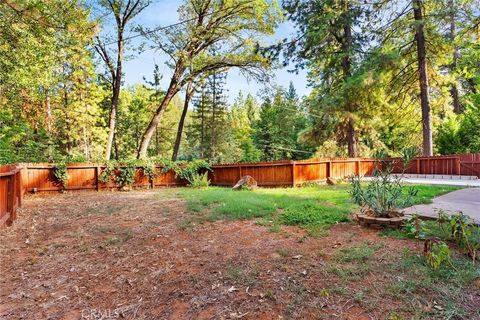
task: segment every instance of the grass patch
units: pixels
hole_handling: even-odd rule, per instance
[[[366,243],[362,243],[361,245],[341,249],[336,255],[336,260],[343,262],[367,262],[373,255],[375,253],[375,249]]]
[[[429,220],[421,221],[422,232],[426,238],[436,238],[440,239],[444,241],[451,241],[451,235],[448,224],[441,226],[437,221]],[[392,237],[398,239],[414,239],[414,234],[409,234],[403,229],[385,229],[378,232],[380,235],[385,236]]]
[[[362,264],[350,266],[343,266],[332,264],[327,267],[326,271],[336,275],[342,279],[346,281],[356,281],[360,280],[370,272],[370,265],[366,264]]]
[[[329,236],[330,233],[327,227],[320,225],[312,225],[314,226],[309,226],[307,229],[307,234],[312,237],[315,238],[320,238]]]
[[[310,234],[323,236],[325,228],[339,222],[348,222],[348,216],[358,208],[351,200],[349,193],[350,185],[338,185],[336,186],[312,186],[300,188],[284,188],[266,189],[262,188],[252,191],[233,191],[229,188],[211,187],[204,189],[183,188],[177,189],[179,193],[187,202],[187,210],[194,213],[209,210],[208,220],[212,221],[220,219],[243,219],[260,218],[257,223],[263,225],[270,226],[275,233],[279,230],[278,224],[305,226]],[[431,202],[433,197],[458,189],[458,187],[448,186],[431,186],[417,185],[418,193],[415,199],[415,204],[427,203]]]
[[[464,310],[456,304],[462,295],[462,291],[480,277],[480,266],[472,264],[470,260],[462,256],[457,256],[452,259],[452,265],[444,265],[435,271],[426,264],[423,255],[405,249],[403,256],[399,259],[392,262],[387,268],[389,272],[396,275],[387,286],[387,292],[394,298],[404,302],[405,307],[411,312],[418,315],[418,317],[423,319],[432,318],[452,319],[463,316]],[[425,300],[425,292],[429,293],[430,299],[436,303],[438,307],[429,312],[417,308],[418,304]]]
[[[204,190],[199,190],[184,188],[181,193],[183,197],[187,202],[187,209],[192,212],[199,212],[211,208],[209,220],[226,219],[242,219],[261,218],[257,224],[274,226],[273,230],[279,230],[275,226],[277,222],[288,225],[310,226],[315,225],[328,226],[339,222],[348,220],[348,215],[357,207],[351,202],[347,186],[328,187],[284,188],[268,189],[258,189],[254,191],[233,191],[227,188],[212,187]]]

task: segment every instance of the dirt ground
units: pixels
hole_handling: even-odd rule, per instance
[[[0,232],[0,318],[7,319],[328,319],[410,319],[415,308],[422,310],[435,308],[435,297],[425,292],[423,301],[412,301],[414,308],[385,289],[394,281],[401,281],[396,274],[389,271],[402,255],[405,248],[420,252],[413,241],[382,237],[375,231],[363,229],[352,223],[333,226],[328,236],[320,238],[307,237],[305,231],[296,227],[283,227],[281,232],[271,232],[268,227],[257,225],[254,220],[205,222],[201,224],[191,223],[192,213],[186,212],[186,205],[174,189],[162,191],[105,192],[70,193],[52,196],[32,196],[28,198],[14,225]],[[366,272],[355,277],[340,273],[334,258],[338,250],[368,242],[377,248]],[[474,319],[480,309],[480,290],[473,285],[465,289],[456,305],[466,310],[466,319]]]

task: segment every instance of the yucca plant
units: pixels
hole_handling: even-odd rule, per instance
[[[402,152],[402,173],[398,175],[392,175],[394,166],[398,164],[394,161],[388,160],[385,152],[381,152],[377,153],[378,162],[373,174],[373,179],[367,183],[362,183],[360,176],[353,176],[351,179],[352,188],[351,193],[352,198],[355,203],[361,206],[362,212],[371,214],[378,217],[391,217],[401,215],[396,209],[412,205],[414,196],[417,194],[417,190],[413,187],[405,189],[402,180],[405,172],[410,162],[416,154],[415,149],[408,148]]]

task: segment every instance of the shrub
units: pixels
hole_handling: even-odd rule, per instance
[[[207,187],[210,185],[210,181],[208,178],[208,173],[206,172],[202,174],[197,173],[193,173],[191,176],[191,180],[189,186],[193,187],[194,188],[202,188]]]
[[[55,178],[58,182],[62,184],[63,188],[66,188],[68,185],[68,181],[69,177],[66,163],[62,162],[54,165],[53,172]]]
[[[105,164],[105,168],[102,172],[99,177],[99,181],[103,183],[107,183],[113,180],[119,187],[123,189],[127,189],[131,187],[135,180],[135,174],[137,165],[137,161],[135,160],[133,161],[128,161],[124,164],[114,161],[108,162]]]
[[[457,244],[460,248],[467,252],[467,253],[472,259],[474,264],[477,258],[477,253],[480,249],[480,228],[474,224],[469,217],[461,212],[454,215],[453,215],[450,221],[450,225],[451,237]]]
[[[198,179],[198,174],[201,169],[205,170],[212,171],[209,165],[209,163],[201,159],[188,162],[183,161],[175,162],[166,160],[162,160],[161,162],[163,166],[162,172],[168,172],[169,170],[173,170],[178,178],[184,179],[188,181],[191,186],[194,179]]]
[[[135,181],[136,163],[135,161],[132,161],[128,162],[124,165],[118,167],[118,173],[115,178],[115,180],[119,185],[122,189],[130,189],[134,182]]]
[[[352,176],[351,181],[352,189],[350,193],[354,202],[362,207],[362,212],[368,212],[378,217],[391,217],[396,209],[408,206],[413,204],[414,198],[418,191],[413,187],[408,188],[405,193],[402,181],[404,173],[410,162],[415,155],[416,151],[414,148],[405,149],[402,155],[402,174],[394,176],[392,174],[394,166],[399,165],[399,163],[392,161],[386,159],[385,153],[381,152],[378,153],[379,161],[373,173],[373,179],[365,185],[363,185],[359,176]]]
[[[114,179],[115,177],[116,170],[115,163],[113,162],[108,162],[104,165],[106,166],[99,176],[99,178],[100,182],[105,183],[107,183],[111,181],[113,177]]]
[[[415,239],[420,240],[424,240],[426,237],[425,226],[425,222],[421,220],[417,214],[414,214],[406,220],[405,224],[404,229],[408,236],[414,237]]]
[[[428,240],[425,242],[424,251],[426,261],[434,270],[438,270],[443,263],[447,263],[451,264],[451,251],[447,244],[441,241],[436,241]]]
[[[156,166],[154,162],[149,160],[148,160],[143,163],[143,174],[148,177],[150,183],[154,183],[152,182],[158,177],[160,173],[156,170]]]

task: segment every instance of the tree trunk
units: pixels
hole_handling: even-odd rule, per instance
[[[211,111],[212,109],[211,127],[211,131],[210,148],[209,152],[210,154],[209,158],[213,159],[215,158],[216,144],[215,130],[216,124],[215,125],[216,117],[216,107],[217,109],[216,102],[217,91],[216,84],[216,72],[213,73],[212,98],[212,104]]]
[[[172,99],[179,90],[178,82],[182,73],[183,73],[183,68],[179,66],[176,69],[171,79],[168,89],[164,98],[159,106],[156,111],[153,117],[145,131],[143,135],[139,150],[138,149],[137,159],[146,159],[147,155],[148,146],[153,134],[161,119],[166,108]]]
[[[47,95],[45,101],[47,120],[47,130],[49,134],[50,136],[52,132],[52,118],[51,101],[50,96],[47,92]]]
[[[184,106],[183,109],[179,123],[176,136],[172,157],[172,161],[176,161],[177,160],[178,152],[180,147],[181,141],[184,125],[185,120],[188,110],[189,103],[193,95],[194,91],[194,87],[192,82],[189,82],[186,89],[185,96]]]
[[[348,152],[348,156],[354,158],[358,157],[357,142],[356,131],[354,127],[354,123],[352,118],[350,116],[348,123],[347,134]]]
[[[455,0],[449,0],[450,11],[450,33],[449,35],[453,45],[454,46],[453,51],[453,59],[452,63],[450,67],[450,71],[454,74],[456,70],[459,53],[458,47],[454,43],[456,36],[456,26],[455,15],[456,11]],[[453,110],[456,114],[460,114],[462,111],[462,106],[460,102],[458,89],[457,86],[457,81],[454,76],[454,81],[451,86],[450,92],[452,99]]]
[[[344,56],[342,60],[342,65],[344,81],[346,81],[351,75],[351,60],[350,55],[352,48],[352,25],[351,21],[349,17],[345,17],[344,35],[343,34],[342,52]],[[354,122],[351,114],[352,114],[354,107],[348,96],[345,102],[345,110],[348,114],[347,138],[348,152],[348,157],[357,157],[358,153],[356,131],[354,126]],[[344,1],[345,8],[345,11],[348,16],[349,12],[348,1]]]
[[[418,73],[419,79],[420,95],[422,114],[423,142],[423,156],[432,156],[433,154],[432,135],[430,113],[429,92],[429,87],[427,69],[426,56],[423,15],[422,10],[422,0],[413,0],[413,9],[416,29],[415,32],[415,38],[417,46]]]
[[[115,133],[113,137],[113,143],[115,154],[115,160],[119,160],[119,153],[117,139],[117,134]]]
[[[158,129],[158,125],[155,129],[155,153],[158,157],[159,155],[159,144]],[[138,149],[138,142],[137,144],[137,151]]]
[[[119,27],[118,33],[118,37],[117,46],[118,48],[116,69],[112,83],[112,92],[111,107],[109,121],[109,132],[106,149],[105,159],[110,161],[111,155],[112,147],[114,139],[116,124],[116,120],[118,104],[120,92],[122,76],[122,65],[124,45],[123,40],[123,30]]]

